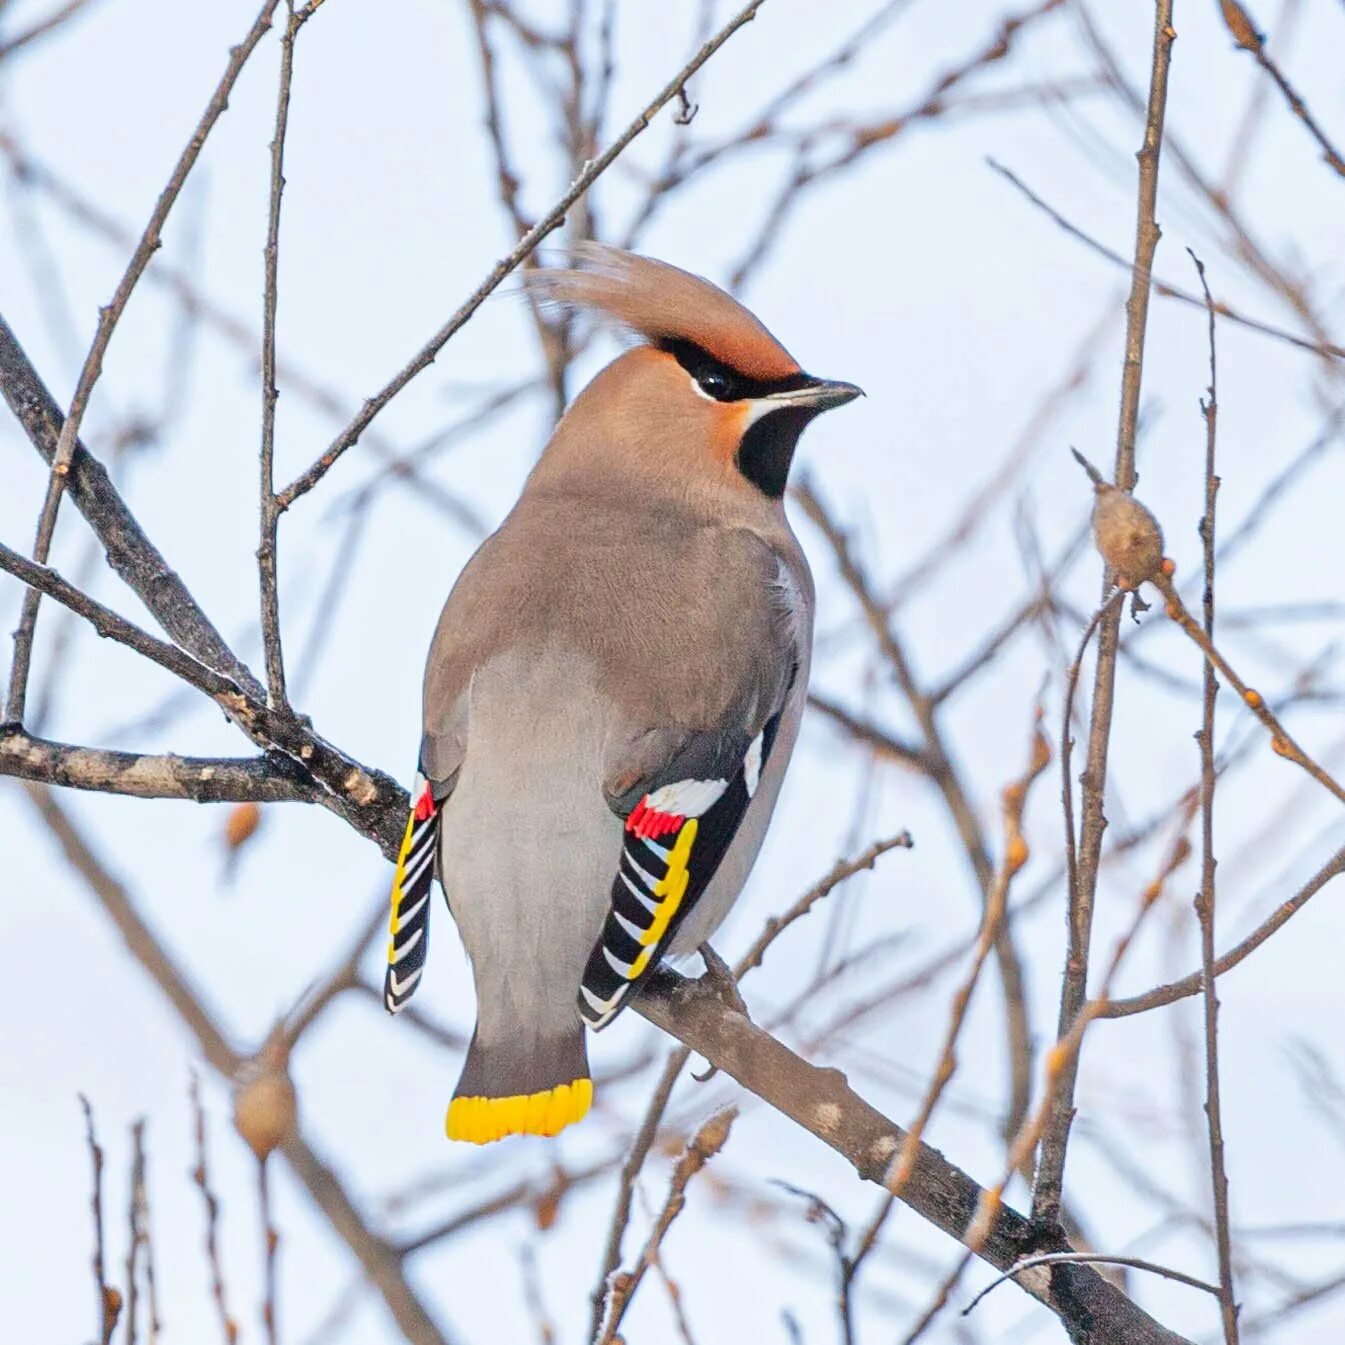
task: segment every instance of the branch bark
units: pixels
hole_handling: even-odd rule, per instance
[[[861,1178],[883,1186],[893,1157],[903,1145],[906,1132],[855,1094],[840,1071],[810,1064],[712,993],[670,971],[660,971],[632,1006],[639,1014],[671,1034],[852,1163]],[[1075,1345],[1183,1345],[1183,1338],[1161,1326],[1089,1266],[1069,1263],[1024,1272],[1016,1282],[1057,1316]],[[961,1242],[976,1212],[983,1188],[936,1150],[922,1143],[901,1199],[925,1219]],[[1036,1231],[1021,1215],[1001,1204],[980,1254],[991,1266],[1007,1271],[1025,1256],[1039,1252],[1071,1250],[1061,1234]]]
[[[1136,480],[1135,452],[1153,262],[1161,232],[1155,218],[1158,177],[1172,45],[1177,35],[1172,26],[1173,0],[1156,0],[1151,79],[1143,142],[1139,153],[1135,258],[1129,297],[1114,480],[1121,490],[1132,491]],[[1067,953],[1058,1020],[1058,1037],[1065,1038],[1085,1002],[1094,903],[1106,820],[1104,803],[1113,709],[1121,611],[1119,602],[1104,614],[1100,626],[1086,762],[1082,778],[1083,804],[1077,873],[1069,895]],[[1057,1080],[1055,1099],[1042,1141],[1032,1203],[1034,1220],[1046,1224],[1058,1224],[1078,1062],[1077,1054],[1068,1059]],[[1102,576],[1104,602],[1116,584],[1110,569]]]
[[[317,802],[322,789],[295,761],[275,751],[247,758],[196,758],[167,754],[141,754],[73,745],[32,736],[16,728],[0,725],[0,774],[38,783],[147,799],[180,799],[198,802]]]
[[[140,598],[167,636],[202,662],[232,680],[252,696],[265,698],[263,689],[247,667],[237,658],[180,578],[143,531],[112,482],[105,468],[76,440],[65,489],[104,547],[109,565]],[[53,463],[65,418],[6,321],[0,315],[0,393],[45,462]]]

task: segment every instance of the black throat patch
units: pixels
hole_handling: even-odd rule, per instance
[[[768,412],[748,428],[737,450],[736,463],[743,476],[769,497],[779,499],[784,494],[792,461],[801,433],[818,412],[812,407],[786,406]]]

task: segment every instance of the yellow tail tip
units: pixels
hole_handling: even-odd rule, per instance
[[[449,1105],[446,1121],[446,1132],[449,1139],[484,1144],[515,1134],[556,1135],[564,1128],[583,1119],[589,1111],[592,1100],[592,1080],[581,1078],[545,1091],[505,1097],[455,1097]]]

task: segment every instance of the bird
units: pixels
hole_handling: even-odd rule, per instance
[[[714,283],[664,262],[596,243],[576,246],[565,267],[533,269],[525,281],[539,300],[619,326],[634,342],[595,376],[566,409],[505,520],[468,561],[448,596],[429,649],[423,691],[423,733],[410,811],[394,877],[384,1004],[394,1014],[405,1006],[424,974],[432,880],[437,873],[473,969],[477,1022],[446,1118],[447,1137],[482,1144],[516,1134],[553,1135],[586,1115],[593,1099],[585,1032],[608,1026],[661,961],[703,952],[745,884],[774,809],[805,705],[816,594],[807,563],[784,512],[784,495],[800,434],[818,414],[862,395],[854,384],[812,377],[752,313]]]

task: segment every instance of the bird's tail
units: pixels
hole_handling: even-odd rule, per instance
[[[533,1038],[517,1033],[486,1045],[480,1039],[480,1030],[474,1033],[461,1076],[447,1114],[446,1127],[448,1138],[483,1144],[514,1134],[556,1135],[563,1128],[584,1118],[593,1099],[583,1028],[577,1021],[573,1027],[546,1038]]]

